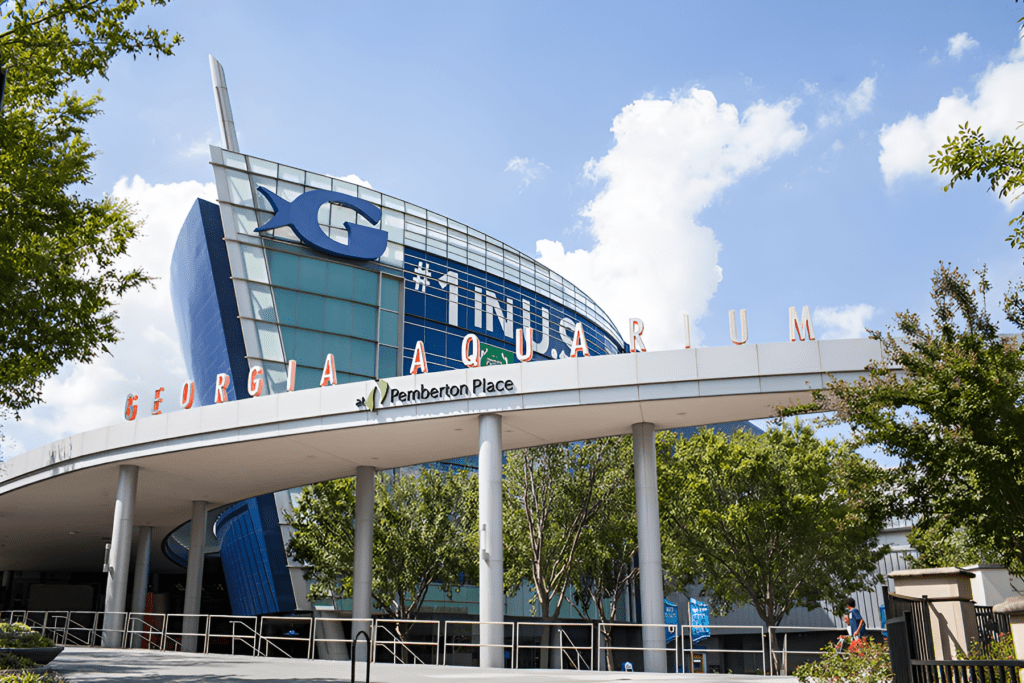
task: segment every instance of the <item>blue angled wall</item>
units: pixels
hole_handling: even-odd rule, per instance
[[[248,366],[233,287],[219,208],[216,204],[198,198],[192,207],[181,229],[172,256],[170,282],[174,312],[187,371],[196,385],[196,405],[211,405],[214,401],[216,374],[230,374],[229,400],[249,398],[247,392],[240,390],[247,378]],[[221,545],[221,558],[233,611],[237,614],[254,615],[295,610],[273,493],[241,502],[231,508],[218,520],[217,535]],[[182,562],[188,558],[171,558]]]

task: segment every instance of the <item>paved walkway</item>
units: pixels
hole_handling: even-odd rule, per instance
[[[49,667],[72,682],[92,683],[141,680],[156,683],[183,683],[197,681],[224,683],[259,681],[270,683],[294,681],[327,682],[350,681],[350,662],[214,655],[205,655],[139,650],[112,650],[68,647]],[[755,683],[795,681],[792,677],[767,678],[752,675],[692,674],[646,674],[642,673],[475,669],[466,667],[373,664],[370,679],[376,683],[436,683],[442,681],[461,683],[480,683],[494,681],[505,683],[572,683],[634,681],[646,682],[667,681],[683,681],[687,683]],[[358,663],[356,680],[365,681],[365,669]]]

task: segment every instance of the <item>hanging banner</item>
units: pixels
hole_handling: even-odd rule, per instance
[[[695,644],[710,637],[709,618],[709,604],[690,598],[689,601],[691,632],[692,643]]]
[[[664,603],[665,616],[664,614],[664,622],[666,626],[666,645],[672,643],[677,636],[678,632],[679,620],[678,607],[675,603],[671,603],[665,598]],[[672,626],[675,628],[668,628]]]

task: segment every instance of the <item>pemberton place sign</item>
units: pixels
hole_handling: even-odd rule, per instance
[[[393,390],[383,378],[370,382],[369,393],[356,401],[356,408],[373,411],[386,404],[413,404],[425,401],[464,399],[484,395],[514,393],[516,388],[511,380],[493,382],[486,379],[475,379],[472,383],[431,387],[424,386],[408,391]],[[790,342],[815,340],[809,306],[804,306],[798,318],[795,307],[789,307],[788,322]],[[477,334],[469,333],[462,339],[461,360],[467,368],[480,367],[485,351],[491,348],[481,343]],[[515,329],[515,359],[519,362],[531,362],[534,354],[533,331],[528,328]],[[746,309],[740,309],[738,327],[735,310],[729,310],[730,337],[733,344],[742,345],[748,342]],[[262,396],[266,387],[263,367],[254,366],[249,369],[246,388],[249,396],[255,398]],[[640,318],[629,318],[630,353],[647,351],[643,341],[644,323]],[[590,355],[583,324],[577,321],[570,347],[569,358]],[[429,373],[423,341],[418,341],[415,346],[409,375]],[[334,355],[327,353],[320,382],[321,387],[337,384],[337,370]],[[227,402],[231,379],[228,373],[217,373],[215,380],[215,403]],[[193,407],[195,399],[195,382],[190,380],[183,384],[180,395],[180,408],[187,410]],[[129,393],[125,402],[124,419],[131,421],[137,419],[139,408],[139,394]],[[162,415],[165,386],[155,390],[151,411],[151,415]],[[294,391],[297,365],[292,359],[287,365],[286,392]],[[686,348],[690,348],[689,315],[683,314]]]

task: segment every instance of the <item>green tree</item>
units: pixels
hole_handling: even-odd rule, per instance
[[[451,596],[463,580],[474,583],[477,575],[477,507],[476,476],[463,471],[449,472],[424,468],[419,474],[393,477],[381,472],[376,478],[373,559],[372,597],[376,608],[395,619],[411,619],[420,611],[432,585]],[[341,479],[312,485],[304,489],[294,510],[285,517],[295,530],[286,548],[292,557],[305,565],[304,577],[311,582],[309,599],[348,597],[352,595],[353,550],[355,510],[355,479]]]
[[[947,191],[953,188],[958,181],[973,179],[977,182],[985,181],[990,191],[996,192],[1000,198],[1009,197],[1015,202],[1020,196],[1020,191],[1024,186],[1024,145],[1013,136],[1005,135],[999,142],[989,142],[979,126],[973,130],[967,122],[960,126],[959,131],[955,136],[949,137],[940,150],[929,156],[932,172],[950,176],[950,180],[943,190]],[[1013,229],[1007,240],[1013,248],[1024,249],[1024,212],[1009,222]]]
[[[838,606],[847,595],[874,582],[875,564],[887,549],[877,547],[877,536],[884,526],[887,510],[882,498],[885,473],[880,467],[858,455],[849,445],[832,440],[820,441],[809,427],[799,424],[775,427],[759,436],[740,430],[729,436],[707,429],[688,439],[665,433],[659,439],[659,496],[661,504],[664,565],[671,579],[679,586],[700,584],[714,614],[726,614],[734,605],[750,603],[767,626],[775,626],[795,607],[816,608],[823,602]],[[777,645],[771,644],[773,663]]]
[[[978,548],[974,545],[970,536],[962,527],[951,524],[947,518],[939,518],[928,527],[921,524],[915,525],[908,535],[908,541],[912,548],[917,552],[917,556],[908,556],[908,565],[912,568],[963,567],[977,564],[986,564],[993,563],[994,552],[991,547]]]
[[[967,544],[976,549],[991,549],[993,557],[1016,573],[1024,572],[1024,358],[1020,336],[1000,334],[985,301],[992,288],[983,269],[976,286],[958,269],[942,265],[933,276],[931,294],[934,304],[929,325],[917,313],[897,313],[894,327],[881,337],[886,362],[871,364],[868,375],[854,382],[834,380],[823,390],[815,393],[817,410],[835,411],[837,421],[848,422],[858,443],[873,445],[900,460],[901,487],[898,492],[906,507],[902,514],[920,514],[924,529],[939,524],[963,530]],[[1002,302],[1002,310],[1009,323],[1024,332],[1024,282],[1011,285]]]
[[[88,362],[118,339],[113,305],[124,293],[147,282],[148,277],[138,269],[125,268],[119,262],[140,229],[128,204],[106,197],[97,200],[84,197],[80,191],[94,178],[90,166],[97,153],[86,137],[85,124],[99,112],[100,95],[82,96],[73,88],[97,77],[106,78],[108,66],[117,55],[170,55],[182,37],[151,28],[136,30],[127,28],[128,19],[145,4],[143,0],[11,0],[0,7],[0,64],[7,68],[6,86],[0,116],[0,299],[5,303],[0,320],[0,419],[11,416],[41,400],[42,383],[68,361]],[[165,5],[167,0],[149,0],[152,5]]]
[[[567,588],[582,557],[591,525],[599,518],[612,491],[623,482],[619,455],[626,442],[620,438],[539,447],[509,452],[504,468],[503,513],[505,590],[514,594],[525,580],[534,585],[536,614],[545,620],[558,615],[567,598]],[[544,628],[542,646],[550,643],[550,629]]]

